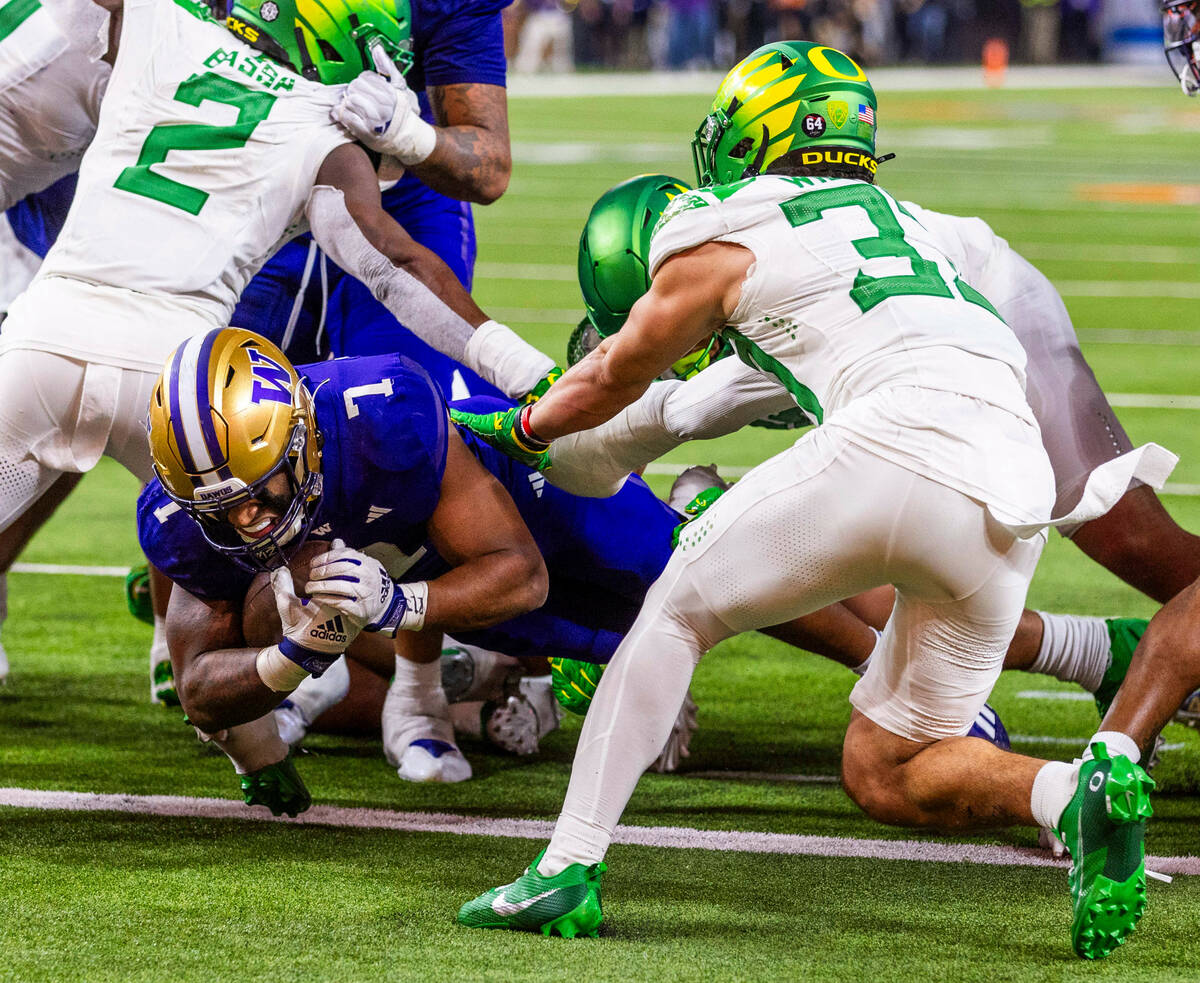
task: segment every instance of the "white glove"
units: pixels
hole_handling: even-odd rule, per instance
[[[377,71],[365,71],[347,85],[339,103],[330,110],[331,117],[358,141],[370,149],[384,155],[394,157],[406,166],[419,164],[429,157],[436,145],[436,129],[421,119],[417,97],[408,87],[403,76],[381,47],[372,44],[371,53]]]
[[[312,560],[305,590],[313,598],[339,611],[359,628],[394,636],[397,629],[418,629],[424,623],[424,584],[396,585],[379,561],[357,550],[346,547],[344,541],[335,539],[330,550]],[[414,604],[416,594],[420,594],[420,605]]]
[[[291,571],[285,566],[274,570],[270,577],[283,630],[283,638],[278,647],[282,654],[317,678],[343,654],[362,627],[352,619],[345,618],[338,609],[317,599],[301,599],[296,595]]]
[[[685,694],[680,710],[662,752],[651,765],[649,770],[662,774],[676,771],[683,758],[690,756],[690,740],[697,727],[697,706],[689,690]]]

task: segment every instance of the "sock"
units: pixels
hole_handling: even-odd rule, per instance
[[[349,691],[350,681],[349,672],[345,657],[338,658],[320,678],[308,677],[287,697],[302,714],[307,724],[311,725],[322,713],[343,700]]]
[[[1099,731],[1092,737],[1083,755],[1083,760],[1090,760],[1093,756],[1091,748],[1092,744],[1099,742],[1104,743],[1109,756],[1124,755],[1137,764],[1141,756],[1141,752],[1136,742],[1130,737],[1124,733],[1112,731]]]
[[[1110,640],[1105,620],[1101,618],[1051,614],[1037,611],[1044,625],[1042,642],[1035,659],[1028,671],[1051,675],[1063,681],[1077,683],[1092,693],[1099,688],[1110,662]]]
[[[1078,763],[1055,762],[1047,762],[1035,776],[1031,797],[1031,809],[1035,822],[1041,827],[1056,829],[1064,811],[1076,791],[1079,767]]]
[[[164,616],[156,614],[154,616],[152,641],[150,652],[151,667],[161,662],[169,660],[169,651],[167,640]]]
[[[417,663],[398,655],[395,660],[395,674],[389,689],[389,697],[401,704],[407,713],[443,717],[447,714],[447,702],[442,688],[440,659],[425,663]]]

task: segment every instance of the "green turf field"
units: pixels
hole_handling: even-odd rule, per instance
[[[1069,953],[1067,877],[1062,869],[615,846],[605,881],[607,922],[602,940],[569,942],[458,929],[452,919],[460,902],[519,873],[541,845],[526,839],[0,807],[0,980],[462,980],[1065,980],[1195,980],[1199,963],[1200,876],[1150,883],[1150,910],[1130,944],[1100,965],[1083,965]],[[880,149],[900,155],[880,170],[883,187],[932,208],[982,216],[1060,286],[1092,364],[1135,441],[1156,440],[1182,455],[1166,503],[1183,524],[1200,530],[1200,411],[1168,397],[1198,397],[1196,329],[1200,106],[1184,101],[1165,73],[1161,89],[881,94]],[[116,577],[13,574],[4,640],[13,665],[9,686],[0,688],[0,788],[235,798],[236,783],[226,760],[198,744],[175,712],[147,704],[148,628],[127,616]],[[938,838],[882,827],[859,814],[835,783],[851,673],[758,636],[729,641],[705,660],[695,679],[701,726],[681,775],[644,778],[625,817],[627,824],[899,840]],[[580,313],[573,263],[578,232],[591,201],[613,182],[650,169],[690,178],[688,140],[708,101],[701,96],[513,100],[515,171],[509,194],[478,214],[480,257],[476,294],[480,304],[558,358]],[[314,736],[300,768],[319,804],[550,821],[560,805],[579,724],[572,719],[532,762],[494,755],[467,741],[477,778],[458,787],[416,787],[400,783],[371,740]],[[30,548],[25,562],[117,566],[136,563],[132,479],[105,461]],[[1097,723],[1091,703],[1022,695],[1073,689],[1043,677],[1005,675],[993,699],[1020,751],[1070,759]],[[1200,734],[1169,727],[1148,851],[1164,857],[1200,853]],[[1151,614],[1153,605],[1053,537],[1032,588],[1032,606],[1097,614]],[[791,442],[795,435],[753,431],[673,452],[667,462],[748,467]],[[972,842],[1029,847],[1035,835],[1022,830],[978,836]]]

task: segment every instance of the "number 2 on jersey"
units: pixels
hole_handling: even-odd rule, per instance
[[[903,229],[884,195],[870,185],[845,185],[805,193],[782,203],[780,207],[792,226],[796,227],[821,219],[827,210],[856,206],[863,208],[879,235],[852,240],[854,247],[864,259],[890,257],[908,259],[913,273],[880,277],[869,276],[860,269],[849,295],[864,314],[890,297],[913,295],[953,298],[954,292],[936,263],[923,257],[905,240]],[[957,276],[953,282],[964,300],[982,307],[999,317],[988,301]]]
[[[246,144],[257,125],[267,117],[277,97],[213,73],[192,76],[180,84],[174,96],[175,100],[198,108],[205,100],[238,108],[238,119],[233,125],[192,124],[165,124],[153,127],[143,144],[137,163],[122,170],[114,185],[118,189],[156,200],[194,215],[200,212],[209,196],[207,192],[160,175],[151,169],[153,165],[163,163],[170,151],[238,149]]]

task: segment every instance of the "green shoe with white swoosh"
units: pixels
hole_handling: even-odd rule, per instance
[[[469,927],[535,931],[547,936],[558,934],[565,938],[581,936],[596,937],[602,920],[601,895],[601,876],[607,867],[603,862],[588,866],[573,864],[553,877],[545,877],[538,873],[537,866],[544,854],[544,849],[522,876],[512,883],[492,889],[463,905],[458,912],[457,921]]]
[[[1071,853],[1069,884],[1073,904],[1072,943],[1076,954],[1087,959],[1103,958],[1120,946],[1133,931],[1146,906],[1144,851],[1145,822],[1153,815],[1149,795],[1155,783],[1138,764],[1121,755],[1111,759],[1102,741],[1091,745],[1093,757],[1081,764],[1076,792],[1059,822],[1056,832]]]

